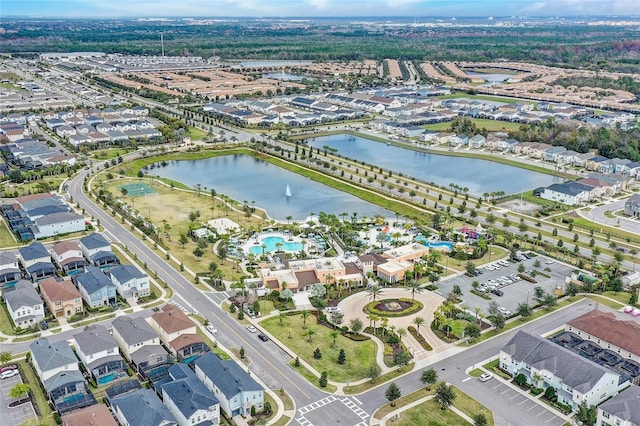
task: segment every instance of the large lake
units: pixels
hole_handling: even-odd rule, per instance
[[[325,146],[337,149],[340,155],[410,176],[415,177],[426,182],[431,182],[448,187],[450,183],[469,188],[471,194],[480,196],[485,193],[503,191],[507,194],[517,193],[562,181],[558,178],[550,175],[531,171],[512,166],[480,159],[431,154],[406,149],[373,141],[365,138],[343,134],[307,139],[309,145],[321,149]]]
[[[389,211],[360,199],[248,155],[230,155],[199,160],[170,161],[164,168],[158,165],[149,171],[149,175],[156,175],[178,181],[194,188],[199,184],[208,191],[213,188],[218,193],[224,194],[242,203],[246,201],[251,205],[265,209],[272,219],[286,220],[287,215],[298,221],[305,220],[313,211],[317,216],[320,211],[336,214],[357,212],[360,217],[364,215],[371,217],[378,214],[389,217],[394,215]],[[291,198],[285,195],[287,185],[291,188]]]

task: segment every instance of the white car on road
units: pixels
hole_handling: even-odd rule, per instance
[[[492,379],[493,377],[493,375],[485,372],[479,376],[479,381],[484,382],[486,382]]]
[[[206,328],[211,334],[215,334],[217,333],[217,329],[211,324],[208,324],[206,327]]]
[[[257,328],[256,327],[252,325],[248,325],[247,327],[247,331],[248,330],[252,333],[253,333],[257,332]]]
[[[507,316],[511,315],[511,311],[503,307],[499,307],[499,309],[498,309],[503,315]]]

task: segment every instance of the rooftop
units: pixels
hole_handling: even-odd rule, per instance
[[[176,420],[152,389],[140,389],[111,399],[111,405],[119,410],[126,419],[128,424],[139,426],[172,426],[177,425]]]
[[[168,304],[163,307],[161,311],[152,315],[153,320],[164,330],[169,334],[191,328],[195,326],[194,322],[189,319],[179,308],[174,305]]]
[[[33,358],[37,363],[41,370],[44,372],[71,364],[77,365],[78,361],[76,357],[66,341],[64,340],[52,343],[51,343],[46,339],[42,338],[30,343],[29,348]]]
[[[39,284],[41,293],[46,294],[51,301],[66,301],[78,298],[81,298],[81,294],[69,279],[66,279],[58,281],[54,276],[40,281]]]
[[[104,325],[96,324],[88,327],[83,331],[73,336],[76,343],[77,349],[87,356],[91,355],[113,348],[117,348],[118,344]]]
[[[612,398],[602,403],[599,407],[599,409],[632,424],[636,425],[640,425],[640,387],[633,385]]]
[[[228,398],[232,397],[243,391],[259,391],[263,390],[262,386],[255,381],[239,364],[232,360],[223,361],[214,352],[210,352],[194,360],[194,365],[205,373],[214,383],[219,390]]]
[[[150,340],[154,338],[158,337],[154,330],[150,326],[143,317],[132,318],[125,316],[115,318],[112,322],[113,327],[128,345],[132,345]]]
[[[595,309],[568,322],[567,324],[582,331],[636,355],[640,357],[640,323],[628,315],[611,312],[605,312]]]
[[[62,425],[65,426],[85,426],[89,425],[112,426],[118,426],[118,425],[108,408],[105,404],[97,404],[66,414],[61,417]]]

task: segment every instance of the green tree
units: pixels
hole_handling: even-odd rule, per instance
[[[25,383],[18,383],[12,388],[11,389],[9,395],[12,398],[18,398],[16,399],[22,398],[27,395],[30,390],[30,385]]]
[[[340,349],[339,355],[338,358],[338,364],[343,365],[345,364],[346,360],[346,354],[344,350],[345,349]]]
[[[437,382],[438,378],[437,372],[433,368],[429,368],[422,371],[421,375],[420,380],[425,387],[428,392],[431,388],[431,386]]]
[[[240,359],[244,359],[245,357],[245,350],[243,346],[242,345],[239,351],[239,353]]]
[[[303,321],[303,329],[306,329],[306,322],[307,318],[310,314],[311,313],[307,310],[303,310],[301,313],[301,314]]]
[[[421,326],[425,324],[425,319],[421,317],[415,317],[412,322],[416,327],[416,330],[419,335],[419,330]]]
[[[452,386],[448,385],[442,381],[438,386],[435,393],[434,398],[435,401],[440,404],[442,410],[445,410],[452,405],[453,401],[456,396]]]
[[[423,289],[421,286],[421,284],[414,280],[411,280],[407,285],[407,290],[411,292],[412,298],[412,303],[413,303],[415,299],[415,295],[421,293]]]
[[[377,285],[372,285],[371,287],[367,289],[367,293],[369,294],[369,298],[373,300],[375,302],[378,296],[379,298],[383,293],[382,289]]]
[[[328,382],[327,372],[325,371],[323,371],[319,380],[319,385],[321,388],[325,388],[327,386]]]
[[[401,391],[399,387],[397,386],[395,382],[392,382],[387,388],[385,391],[385,396],[389,402],[390,402],[392,407],[395,407],[395,401],[401,397]]]
[[[356,318],[350,320],[350,328],[351,332],[355,334],[359,334],[362,330],[363,329],[363,325],[362,321],[358,318]]]
[[[522,303],[519,303],[516,309],[516,314],[520,315],[522,318],[526,318],[531,316],[533,312],[533,310],[529,304],[525,302],[520,302]]]
[[[336,340],[340,333],[338,330],[333,330],[330,332],[330,336],[333,338],[333,342],[332,347],[336,348]]]
[[[486,426],[488,422],[487,421],[486,417],[483,413],[479,413],[473,416],[473,425],[476,426]]]
[[[322,358],[322,354],[320,349],[318,348],[317,347],[314,351],[313,355],[314,359],[320,359]]]
[[[381,372],[381,368],[375,363],[373,363],[369,368],[367,373],[367,377],[371,378],[371,383],[375,383],[376,379],[380,376]]]
[[[464,330],[464,335],[468,337],[470,341],[474,341],[479,338],[481,334],[481,330],[479,326],[475,324],[471,323],[467,324]]]

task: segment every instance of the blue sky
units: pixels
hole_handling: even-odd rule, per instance
[[[23,15],[45,17],[129,17],[200,16],[248,16],[252,17],[303,16],[409,16],[415,17],[426,16],[524,16],[627,15],[640,15],[640,0],[129,0],[2,0],[0,6],[0,16]]]

